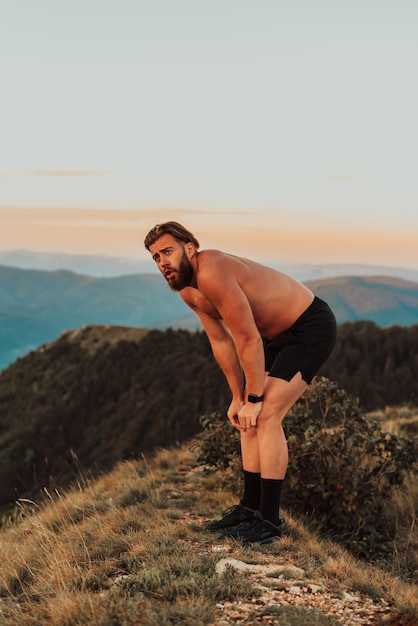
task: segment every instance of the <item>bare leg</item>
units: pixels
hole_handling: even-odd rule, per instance
[[[259,449],[259,445],[257,433],[257,428],[251,428],[244,432],[241,432],[241,450],[243,466],[243,469],[247,471],[256,473],[261,471],[260,466]]]
[[[298,372],[291,381],[270,377],[266,378],[265,397],[262,410],[258,418],[257,427],[241,433],[241,446],[243,465],[244,469],[251,472],[261,472],[262,478],[284,479],[288,463],[288,446],[282,426],[283,420],[286,414],[307,388],[307,384]]]
[[[243,469],[247,471],[256,473],[261,471],[260,466],[259,446],[257,434],[257,429],[251,428],[244,432],[241,432],[241,453],[243,465]],[[265,378],[267,381],[268,372],[265,372]]]
[[[288,463],[288,446],[282,426],[283,420],[286,414],[307,388],[307,383],[302,379],[301,374],[297,373],[290,382],[268,376],[265,389],[265,398],[262,410],[257,421],[257,427],[251,430],[256,431],[259,455],[259,466],[262,478],[275,479],[284,479]],[[252,457],[249,453],[249,458],[253,460],[255,455],[252,450]]]

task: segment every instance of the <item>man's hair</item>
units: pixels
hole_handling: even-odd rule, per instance
[[[178,240],[187,243],[192,242],[198,250],[200,244],[193,234],[180,224],[174,221],[167,222],[155,225],[147,234],[144,240],[144,244],[147,250],[149,250],[150,246],[156,242],[161,237],[166,234],[169,234]]]

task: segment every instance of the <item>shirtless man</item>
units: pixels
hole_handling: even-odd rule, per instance
[[[144,244],[172,290],[178,291],[183,300],[198,316],[207,334],[215,358],[224,373],[233,396],[227,414],[232,425],[240,431],[244,481],[244,492],[240,503],[225,512],[222,519],[208,524],[208,530],[221,530],[224,535],[240,538],[245,543],[268,543],[282,535],[282,521],[279,516],[281,490],[288,463],[288,448],[282,425],[285,415],[303,393],[334,347],[336,338],[336,320],[330,308],[306,287],[289,276],[253,261],[216,250],[199,250],[199,241],[178,222],[167,222],[155,226],[146,236]]]

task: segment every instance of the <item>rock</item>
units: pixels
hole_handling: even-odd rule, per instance
[[[232,567],[239,571],[257,573],[270,576],[276,576],[282,574],[292,577],[305,577],[305,572],[303,569],[290,565],[269,564],[265,565],[260,565],[248,564],[239,560],[231,558],[226,558],[219,561],[216,566],[216,572],[219,574],[223,574],[228,567]]]

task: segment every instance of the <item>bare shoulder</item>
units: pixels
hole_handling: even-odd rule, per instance
[[[199,252],[198,275],[200,278],[210,272],[212,276],[214,272],[220,272],[232,274],[245,268],[246,260],[219,250],[211,249]]]
[[[240,261],[238,258],[218,250],[206,250],[199,253],[198,266],[196,277],[198,287],[203,293],[212,294],[220,292],[224,293],[226,289],[230,289],[239,284],[243,269],[240,265]]]
[[[199,269],[215,264],[227,262],[230,257],[227,253],[214,249],[206,249],[199,252]]]

